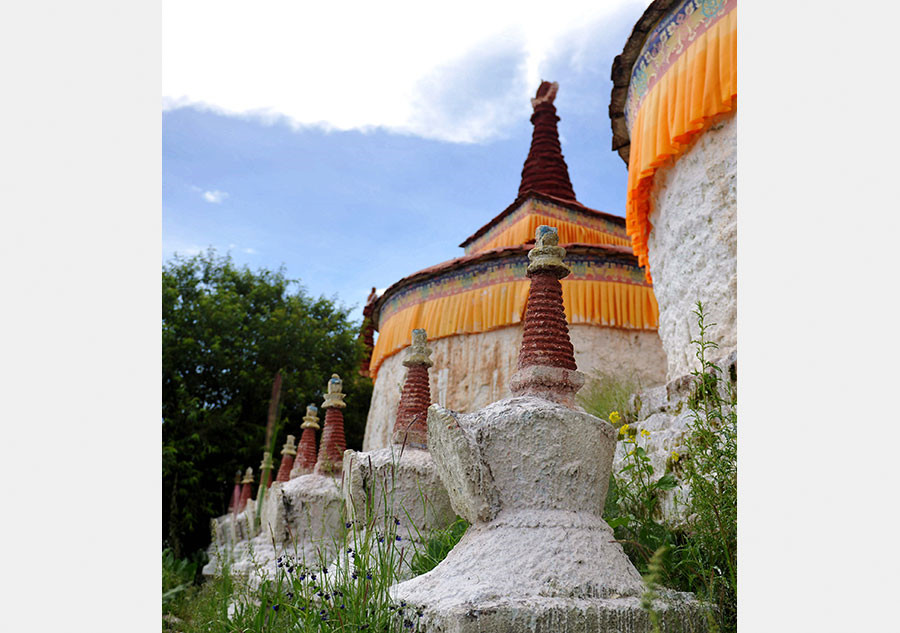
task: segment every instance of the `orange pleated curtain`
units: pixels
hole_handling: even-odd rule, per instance
[[[630,151],[626,208],[626,229],[631,239],[634,252],[640,265],[645,267],[649,282],[650,273],[647,249],[647,239],[652,228],[650,221],[650,195],[654,175],[660,165],[670,158],[679,156],[695,136],[708,126],[711,119],[736,108],[737,92],[737,8],[734,8],[698,37],[670,67],[644,97],[630,131]]]

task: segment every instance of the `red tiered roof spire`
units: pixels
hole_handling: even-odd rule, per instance
[[[529,263],[527,274],[531,281],[523,324],[523,336],[516,373],[510,379],[510,390],[515,395],[535,395],[570,407],[574,407],[574,393],[584,384],[584,376],[577,370],[565,316],[560,280],[569,274],[570,270],[562,261],[566,251],[558,245],[558,233],[556,228],[542,225],[537,228],[535,247],[528,252]]]
[[[288,435],[287,440],[281,451],[282,458],[276,478],[276,482],[287,482],[290,478],[290,474],[296,454],[295,435]]]
[[[342,401],[345,396],[342,392],[342,382],[338,374],[333,374],[328,384],[328,390],[322,406],[326,411],[318,458],[314,471],[319,474],[330,474],[340,471],[343,460],[343,454],[346,449],[342,409],[347,405]]]
[[[317,459],[316,431],[320,429],[317,413],[319,409],[311,403],[307,408],[301,427],[303,429],[297,456],[294,463],[292,477],[311,473],[316,465]]]
[[[426,346],[427,336],[425,329],[413,329],[412,334],[412,341],[403,364],[408,370],[399,405],[393,433],[393,442],[397,444],[405,444],[414,448],[427,449],[427,410],[431,403],[428,369],[433,363],[429,357],[432,350]]]
[[[531,100],[534,112],[531,118],[534,127],[531,147],[523,167],[521,183],[518,194],[519,198],[532,191],[567,200],[577,201],[569,176],[567,166],[561,151],[557,126],[559,119],[553,104],[558,88],[558,83],[542,81],[535,98]]]

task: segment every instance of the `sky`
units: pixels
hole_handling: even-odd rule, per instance
[[[561,143],[578,200],[587,206],[623,216],[627,168],[610,147],[609,101],[611,65],[648,2],[553,3],[455,3],[455,10],[422,11],[422,2],[334,4],[312,8],[305,3],[163,2],[162,260],[212,249],[254,269],[281,267],[311,294],[337,298],[357,319],[371,287],[382,289],[415,271],[462,255],[461,242],[514,201],[531,138],[530,101],[542,79],[560,82],[557,105]]]

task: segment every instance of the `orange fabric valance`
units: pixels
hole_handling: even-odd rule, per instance
[[[665,71],[643,97],[630,130],[630,149],[626,209],[626,228],[639,264],[645,267],[650,282],[647,240],[652,227],[649,220],[651,212],[650,195],[655,172],[667,159],[681,155],[695,135],[705,129],[713,117],[735,109],[737,96],[737,11],[735,7],[702,32]]]
[[[594,244],[607,244],[627,246],[632,245],[630,240],[607,232],[587,227],[580,224],[562,221],[557,218],[540,214],[531,214],[522,218],[484,245],[479,247],[477,252],[489,250],[495,248],[523,244],[534,237],[536,228],[541,225],[550,225],[556,227],[559,233],[559,239],[561,243],[572,243],[576,242]]]
[[[460,334],[477,333],[511,325],[521,322],[526,305],[530,279],[502,283],[430,299],[404,308],[390,315],[381,325],[370,363],[371,374],[374,379],[383,360],[409,345],[412,328],[425,328],[429,340]],[[575,279],[562,281],[563,301],[568,322],[593,324],[636,329],[655,329],[658,325],[658,306],[651,287],[629,283]]]

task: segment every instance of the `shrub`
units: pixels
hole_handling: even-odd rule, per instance
[[[619,437],[626,449],[624,464],[613,476],[603,514],[635,566],[655,583],[661,580],[674,589],[693,592],[716,607],[711,617],[711,631],[736,632],[737,454],[737,404],[735,387],[722,370],[708,359],[708,352],[718,346],[707,338],[708,329],[702,304],[698,301],[695,313],[699,329],[698,338],[693,341],[701,368],[693,372],[693,387],[687,402],[690,412],[689,432],[685,439],[686,453],[669,457],[666,474],[654,481],[654,470],[644,449],[636,444],[637,431],[628,422],[619,426]],[[660,513],[659,502],[661,492],[675,487],[680,480],[688,484],[690,491],[688,502],[689,514],[686,529],[676,529],[667,524]]]
[[[179,609],[182,604],[191,597],[197,588],[196,582],[198,573],[204,563],[203,557],[196,555],[191,559],[178,559],[170,548],[162,550],[162,610],[164,615],[171,614]]]
[[[717,349],[717,344],[707,339],[707,329],[702,304],[698,302],[696,312],[700,334],[695,341],[700,369],[694,372],[694,386],[688,402],[691,413],[690,433],[686,439],[687,457],[683,462],[683,477],[690,487],[690,537],[678,551],[679,573],[688,579],[689,584],[717,606],[718,625],[724,631],[736,631],[737,547],[737,400],[734,385],[718,366],[709,361],[707,351]]]

